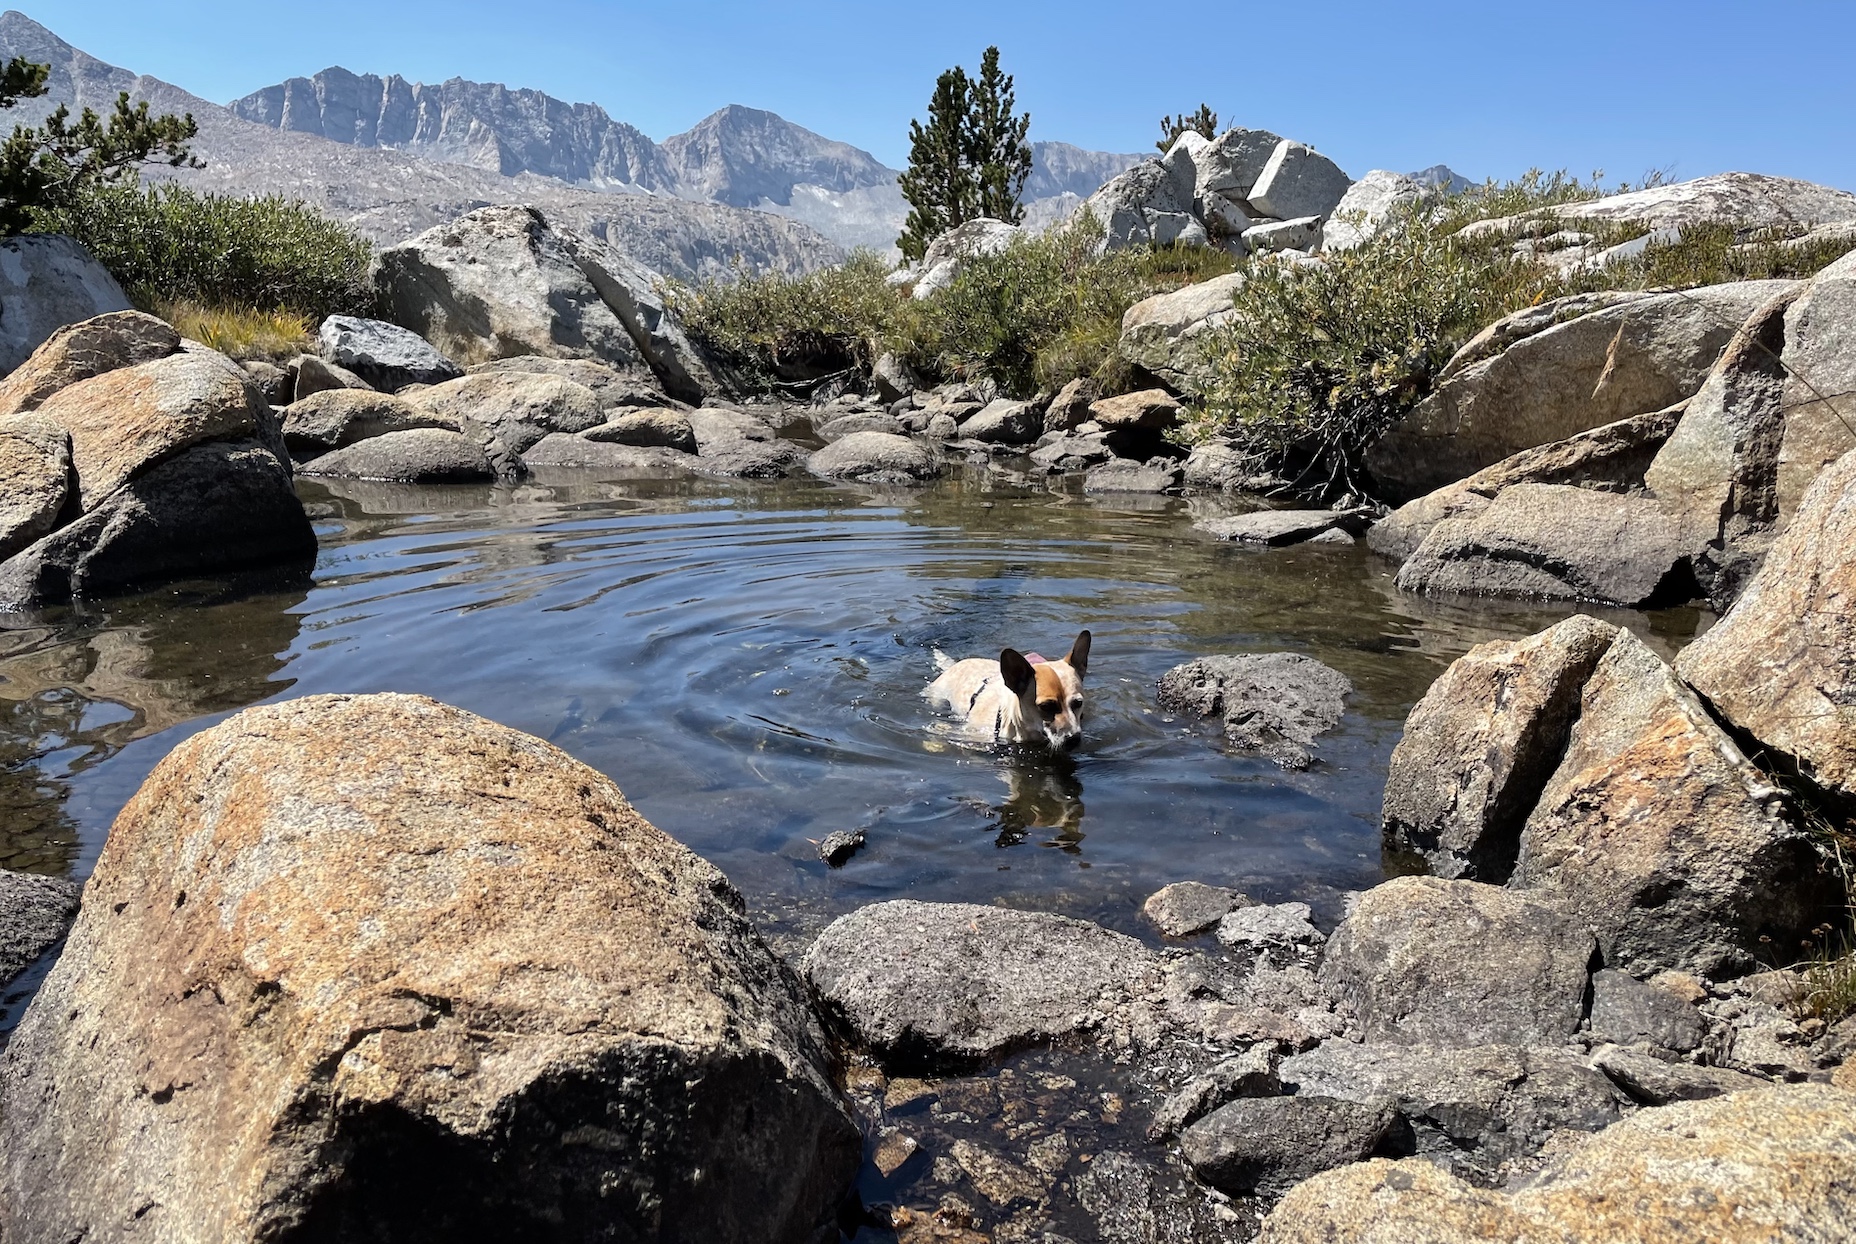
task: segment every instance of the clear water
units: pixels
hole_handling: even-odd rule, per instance
[[[323,546],[311,579],[189,583],[0,632],[0,866],[86,876],[118,808],[175,742],[252,702],[327,691],[421,691],[548,739],[613,777],[648,818],[726,870],[776,943],[789,951],[838,913],[891,896],[1064,910],[1144,936],[1138,905],[1159,885],[1194,877],[1332,911],[1341,893],[1382,877],[1377,818],[1386,761],[1408,709],[1448,661],[1478,641],[1534,632],[1566,611],[1424,602],[1395,592],[1389,567],[1360,547],[1245,551],[1193,534],[1194,514],[1222,502],[1084,497],[993,468],[977,467],[926,490],[859,490],[808,482],[600,481],[575,472],[504,489],[302,482]],[[1346,719],[1302,774],[1224,751],[1215,723],[1176,720],[1155,706],[1154,683],[1171,665],[1205,653],[1303,651],[1345,673],[1356,687]],[[1058,657],[1081,627],[1094,631],[1084,745],[1069,757],[1005,756],[958,747],[920,696],[937,647],[958,658],[1014,646]],[[1620,616],[1668,649],[1695,632],[1696,613]],[[840,869],[825,866],[814,845],[832,831],[860,828],[868,845]]]

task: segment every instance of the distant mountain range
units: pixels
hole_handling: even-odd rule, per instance
[[[593,104],[563,102],[541,92],[455,79],[432,85],[332,68],[255,91],[229,105],[234,116],[282,132],[311,135],[358,147],[392,149],[513,177],[528,174],[550,177],[583,189],[661,196],[763,211],[804,222],[841,245],[891,246],[907,213],[897,183],[898,173],[858,148],[819,135],[769,112],[732,104],[660,144]],[[1137,155],[1090,152],[1066,143],[1033,143],[1033,173],[1026,187],[1027,206],[1035,218],[1053,217],[1141,158]]]

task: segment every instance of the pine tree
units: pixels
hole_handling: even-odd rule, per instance
[[[11,236],[32,226],[36,214],[70,206],[96,187],[133,179],[140,164],[152,162],[198,167],[187,146],[198,130],[191,114],[151,116],[146,101],[131,107],[129,94],[122,92],[107,122],[87,107],[73,125],[68,108],[61,105],[38,127],[17,126],[0,146],[0,236]],[[0,70],[0,111],[46,94],[49,67],[16,56]]]
[[[919,261],[934,238],[972,218],[978,194],[969,158],[968,117],[972,84],[963,70],[957,67],[941,73],[928,109],[928,125],[911,120],[910,131],[911,147],[909,167],[899,178],[900,189],[912,208],[897,246],[911,263]]]
[[[1198,133],[1209,140],[1218,136],[1219,118],[1204,102],[1195,114],[1163,117],[1161,121],[1163,136],[1155,145],[1163,153],[1168,152],[1182,134],[1190,131]]]
[[[940,74],[929,108],[927,125],[912,120],[910,163],[899,184],[911,210],[897,244],[908,261],[919,261],[935,237],[982,215],[1017,225],[1024,216],[1019,200],[1033,162],[1027,138],[1030,114],[1012,115],[1016,105],[1013,78],[1001,72],[997,47],[986,49],[977,81],[957,66]]]
[[[998,47],[992,45],[984,53],[981,72],[973,88],[970,159],[976,170],[979,189],[978,215],[1018,225],[1025,214],[1019,199],[1032,168],[1032,152],[1026,140],[1031,119],[1028,113],[1015,117],[1014,78],[1000,71]]]

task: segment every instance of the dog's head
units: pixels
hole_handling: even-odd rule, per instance
[[[1068,750],[1080,742],[1084,703],[1083,680],[1086,672],[1091,640],[1090,631],[1084,630],[1079,634],[1067,656],[1062,661],[1034,663],[1014,649],[1003,650],[998,663],[1007,688],[1018,698],[1027,735],[1040,725],[1049,744],[1053,749]]]

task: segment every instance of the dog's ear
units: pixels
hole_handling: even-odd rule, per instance
[[[1001,653],[999,661],[1001,673],[1008,688],[1015,696],[1022,697],[1035,682],[1035,674],[1029,661],[1021,654],[1014,649],[1006,648]]]
[[[1091,632],[1085,629],[1078,636],[1074,642],[1066,661],[1080,677],[1085,675],[1091,646]]]

